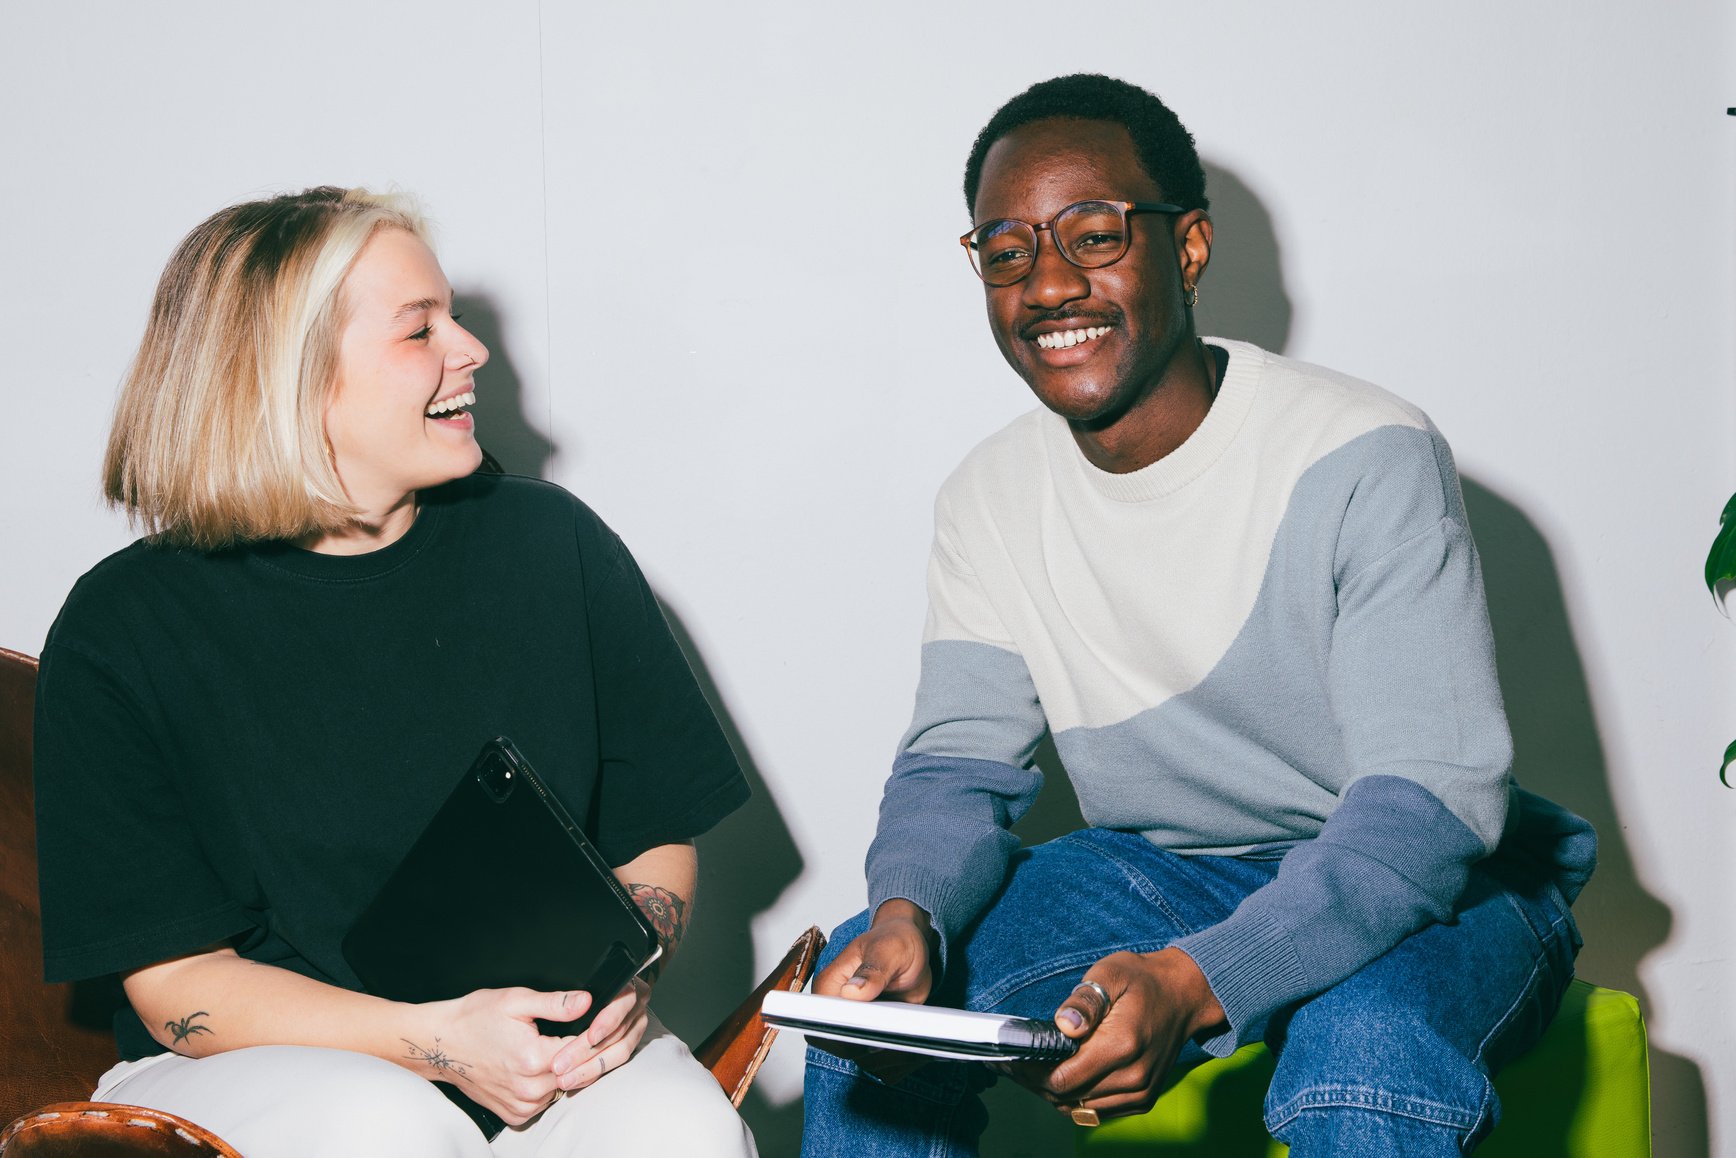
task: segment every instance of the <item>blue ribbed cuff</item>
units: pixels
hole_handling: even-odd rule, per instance
[[[1189,955],[1200,968],[1225,1013],[1230,1029],[1200,1044],[1209,1053],[1222,1058],[1258,1036],[1271,1013],[1286,1002],[1306,992],[1306,980],[1302,966],[1283,925],[1262,913],[1238,911],[1225,921],[1172,943]]]
[[[892,899],[908,900],[927,912],[938,937],[940,958],[935,964],[936,981],[945,968],[950,939],[978,914],[971,912],[957,912],[961,898],[952,883],[919,866],[905,865],[877,877],[870,882],[868,913],[871,921],[881,904]]]

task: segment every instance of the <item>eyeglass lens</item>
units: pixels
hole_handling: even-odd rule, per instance
[[[1085,201],[1067,207],[1053,219],[1049,230],[1056,245],[1069,261],[1080,267],[1095,268],[1114,263],[1127,249],[1127,224],[1121,205],[1103,201]],[[1037,242],[1035,227],[1018,220],[1002,220],[985,224],[976,231],[970,251],[981,276],[992,285],[1006,285],[1024,278],[1034,266]]]

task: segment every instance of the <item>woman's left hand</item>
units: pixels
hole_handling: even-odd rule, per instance
[[[623,992],[599,1012],[585,1032],[570,1040],[552,1059],[551,1066],[560,1089],[569,1091],[584,1088],[629,1061],[648,1028],[650,984],[635,977]]]

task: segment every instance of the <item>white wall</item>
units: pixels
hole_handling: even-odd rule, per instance
[[[1205,325],[1385,383],[1425,407],[1456,446],[1485,563],[1523,777],[1600,824],[1605,865],[1581,904],[1584,976],[1640,993],[1651,1024],[1659,1154],[1736,1153],[1731,821],[1736,795],[1716,785],[1716,758],[1736,731],[1736,633],[1715,615],[1697,575],[1721,505],[1736,485],[1733,242],[1733,17],[1718,0],[1401,6],[1334,0],[1275,11],[1262,4],[879,4],[846,16],[808,4],[618,6],[431,0],[415,7],[327,0],[272,6],[112,2],[6,8],[0,97],[0,347],[11,384],[0,432],[0,528],[10,559],[0,603],[0,642],[34,652],[72,580],[129,534],[94,496],[105,421],[162,261],[196,220],[233,199],[321,182],[412,188],[441,223],[445,267],[496,352],[478,402],[483,438],[510,467],[556,479],[588,499],[630,542],[691,644],[752,768],[757,800],[707,841],[702,921],[667,997],[678,1028],[700,1033],[806,923],[833,924],[862,903],[860,866],[891,749],[910,710],[931,493],[961,454],[1029,403],[988,340],[977,285],[952,240],[966,225],[957,179],[971,136],[998,103],[1035,79],[1077,69],[1108,71],[1158,90],[1193,128],[1211,170],[1220,248],[1202,289]],[[793,1152],[800,1050],[779,1048],[748,1109],[769,1154]],[[1036,1114],[992,1135],[990,1153],[1057,1153],[1055,1127]],[[1064,823],[1064,798],[1038,826]]]

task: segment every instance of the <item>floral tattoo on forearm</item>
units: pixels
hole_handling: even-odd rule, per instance
[[[656,930],[663,947],[663,953],[660,959],[646,970],[646,979],[655,980],[665,962],[672,956],[684,935],[687,922],[688,902],[667,888],[644,883],[628,883],[625,889]]]
[[[178,1021],[165,1022],[164,1029],[172,1034],[171,1048],[189,1041],[196,1034],[214,1035],[212,1030],[204,1025],[195,1023],[195,1019],[209,1015],[208,1011],[197,1011],[187,1015]]]
[[[436,1036],[432,1049],[425,1048],[407,1039],[400,1039],[409,1047],[407,1057],[426,1063],[434,1073],[434,1080],[445,1080],[453,1076],[469,1078],[469,1065],[451,1058],[441,1045],[441,1040]]]

